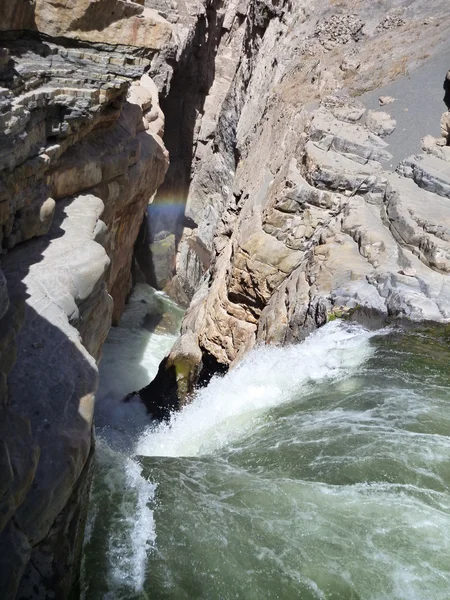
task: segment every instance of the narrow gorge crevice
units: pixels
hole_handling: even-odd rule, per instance
[[[214,450],[235,439],[227,423],[253,422],[242,407],[248,401],[250,414],[277,406],[290,396],[281,378],[309,394],[296,362],[302,359],[312,380],[323,384],[308,356],[317,350],[321,374],[333,381],[326,358],[343,342],[342,365],[363,364],[373,334],[331,323],[340,319],[373,324],[450,322],[450,191],[449,114],[440,97],[450,58],[446,47],[450,26],[446,1],[398,0],[392,2],[241,0],[138,0],[84,0],[62,3],[39,0],[0,0],[0,250],[0,576],[5,598],[67,598],[70,588],[79,597],[79,560],[90,481],[95,397],[98,422],[106,432],[111,423],[120,443],[133,433],[133,452],[162,459],[164,475],[179,466],[163,459],[209,455],[199,470],[215,464]],[[104,468],[118,498],[124,489],[132,496],[139,525],[151,523],[149,504],[155,489],[142,473],[154,468],[99,438]],[[127,590],[144,594],[149,539],[129,528],[136,565],[117,568]],[[95,578],[95,540],[86,552],[92,563],[88,583],[101,597],[118,583]],[[264,345],[294,345],[328,322],[328,329],[295,348],[259,350]],[[121,378],[113,394],[104,380],[98,391],[99,365],[108,379]],[[129,377],[115,362],[121,351],[130,364]],[[148,282],[187,308],[186,315],[166,296],[149,289]],[[156,433],[146,430],[151,418],[163,422]],[[137,388],[149,412],[131,395]],[[93,496],[103,498],[101,475]],[[351,352],[353,342],[362,351],[357,361]],[[152,356],[165,356],[158,369]],[[107,400],[113,395],[121,396],[113,407]],[[443,88],[448,101],[448,75]],[[204,433],[217,428],[211,440]]]
[[[179,61],[168,97],[161,102],[167,121],[165,141],[171,155],[171,165],[167,176],[149,210],[152,241],[153,263],[160,265],[154,270],[162,273],[152,281],[160,288],[165,288],[174,297],[184,304],[189,302],[209,268],[214,255],[213,242],[221,206],[226,200],[239,159],[239,151],[236,141],[236,129],[245,100],[245,90],[251,75],[262,36],[272,17],[281,15],[283,10],[256,3],[244,3],[237,7],[213,3],[207,6],[205,18],[200,19],[192,41]],[[204,202],[205,192],[209,197],[209,202]]]
[[[204,14],[200,14],[190,38],[177,62],[168,95],[160,101],[166,120],[164,140],[170,156],[170,166],[164,181],[149,208],[149,228],[151,260],[153,265],[151,278],[149,283],[159,289],[165,288],[171,281],[175,273],[175,257],[184,226],[197,226],[188,220],[185,223],[185,211],[197,141],[196,134],[204,112],[204,104],[215,77],[215,58],[221,34],[224,15],[219,12],[222,3],[214,0],[206,5]],[[182,289],[174,290],[174,294],[183,305],[190,301],[184,294]]]

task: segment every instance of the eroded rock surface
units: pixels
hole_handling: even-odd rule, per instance
[[[406,157],[396,173],[388,171],[389,136],[395,126],[388,109],[369,113],[356,97],[399,77],[423,62],[449,38],[450,18],[446,0],[397,0],[388,2],[309,0],[272,2],[264,0],[179,0],[111,0],[48,2],[41,0],[0,0],[2,48],[0,54],[0,238],[3,270],[0,274],[0,574],[4,597],[65,598],[70,586],[89,468],[93,406],[101,346],[111,322],[119,319],[132,283],[133,248],[148,203],[155,194],[149,237],[142,236],[153,253],[152,280],[189,306],[181,337],[161,367],[148,404],[165,417],[169,408],[154,397],[167,395],[174,406],[191,395],[195,384],[236,363],[256,342],[285,343],[298,340],[331,317],[356,312],[366,317],[450,320],[448,206],[450,184],[446,141],[425,140],[426,155]],[[168,155],[161,138],[163,134],[172,159],[165,185],[158,191],[168,167]]]
[[[198,120],[181,239],[178,245],[175,277],[166,289],[179,297],[181,291],[192,301],[182,326],[183,335],[194,335],[203,359],[225,368],[233,364],[257,342],[286,343],[302,339],[310,330],[337,316],[358,313],[363,318],[449,321],[450,313],[446,239],[448,156],[433,140],[426,155],[405,159],[395,176],[390,170],[389,136],[397,125],[390,115],[387,99],[383,111],[367,111],[357,96],[407,74],[438,50],[450,27],[448,10],[444,3],[400,2],[391,3],[315,2],[265,4],[251,3],[241,27],[231,31],[224,44],[220,43],[215,61],[217,65],[235,42],[242,50],[219,92],[212,87]],[[435,206],[435,210],[425,211],[424,204]]]
[[[63,598],[68,595],[82,527],[89,470],[94,402],[98,375],[97,362],[112,320],[119,318],[132,285],[133,247],[149,202],[163,180],[168,166],[168,154],[162,141],[164,119],[158,103],[158,86],[146,72],[172,43],[172,25],[156,13],[132,2],[56,3],[9,2],[6,21],[2,11],[2,43],[0,79],[0,242],[3,253],[0,277],[0,490],[0,577],[3,597]],[[118,16],[105,23],[105,9],[116,10]],[[161,83],[169,80],[172,66],[161,72]]]
[[[184,323],[184,332],[196,331],[199,346],[223,364],[231,364],[257,342],[284,343],[302,339],[311,329],[324,323],[331,317],[358,311],[387,318],[442,321],[450,320],[450,297],[448,227],[450,208],[446,195],[444,160],[425,155],[406,160],[394,174],[387,173],[380,160],[389,160],[388,149],[383,141],[358,123],[340,122],[323,107],[308,115],[304,138],[295,156],[269,181],[260,196],[247,201],[234,225],[229,242],[218,257],[209,284],[198,292]],[[416,164],[428,166],[425,177],[425,167],[413,178]]]
[[[184,194],[166,181],[165,192],[169,199],[184,197],[185,206],[173,285],[175,296],[180,289],[191,299],[215,259],[222,220],[234,220],[233,211],[239,211],[247,196],[265,187],[263,170],[272,179],[284,160],[289,160],[303,132],[302,108],[310,102],[333,95],[327,114],[317,115],[317,136],[323,135],[323,144],[327,144],[326,119],[336,118],[342,129],[361,118],[361,108],[356,101],[339,106],[339,90],[353,97],[402,76],[439,48],[449,25],[448,11],[442,2],[430,6],[421,1],[410,3],[399,1],[390,5],[344,1],[334,4],[324,1],[306,1],[293,4],[250,2],[244,18],[237,14],[230,29],[220,38],[214,63],[217,76],[205,100],[204,109],[196,115],[193,142]],[[379,112],[365,117],[372,132],[387,136],[396,124]],[[341,70],[343,62],[355,65],[352,69]],[[373,152],[383,154],[383,142]],[[351,144],[351,130],[346,141]],[[339,134],[333,142],[339,145]]]

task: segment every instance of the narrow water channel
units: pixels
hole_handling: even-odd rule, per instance
[[[145,287],[137,290],[121,326],[112,331],[105,348],[97,425],[97,460],[83,564],[84,599],[251,600],[279,599],[376,600],[449,600],[450,591],[450,340],[431,330],[369,332],[357,326],[332,322],[295,347],[256,349],[225,377],[216,377],[170,424],[151,427],[139,405],[118,403],[123,394],[146,383],[136,376],[152,378],[162,355],[170,348],[181,312],[168,300]],[[143,295],[171,317],[146,320],[151,326],[141,329],[142,315],[135,317]]]

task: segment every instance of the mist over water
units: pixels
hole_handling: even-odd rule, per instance
[[[122,403],[123,398],[129,393],[138,390],[147,385],[156,374],[161,360],[168,352],[177,338],[183,315],[183,310],[161,292],[156,291],[148,285],[140,283],[135,288],[118,327],[112,328],[104,345],[99,369],[100,373],[100,382],[96,397],[96,411],[95,422],[97,434],[108,439],[111,444],[123,450],[123,445],[129,445],[133,448],[137,438],[148,425],[148,419],[146,409],[136,397],[129,403]]]
[[[212,600],[245,599],[365,599],[449,600],[450,580],[450,395],[448,367],[450,356],[448,341],[430,330],[401,333],[394,331],[372,332],[335,321],[312,335],[302,344],[285,348],[257,348],[226,376],[214,378],[183,411],[173,416],[170,423],[152,427],[143,416],[139,405],[119,405],[118,400],[137,385],[132,370],[137,363],[150,380],[173,335],[163,328],[142,334],[150,337],[140,346],[124,327],[115,329],[104,353],[107,358],[104,407],[83,569],[84,598],[89,599],[199,599]],[[135,383],[116,394],[112,374],[120,381],[128,373]],[[122,411],[135,429],[121,425]]]

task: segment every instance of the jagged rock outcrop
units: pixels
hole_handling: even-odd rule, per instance
[[[386,138],[396,125],[388,110],[368,112],[354,97],[400,76],[424,60],[448,37],[450,23],[445,0],[358,2],[352,0],[238,1],[95,0],[89,1],[0,0],[2,48],[0,54],[0,241],[3,254],[0,276],[0,575],[4,597],[65,598],[71,585],[88,474],[98,357],[111,322],[119,318],[131,286],[133,249],[148,203],[155,194],[150,237],[140,230],[153,255],[153,273],[147,276],[183,302],[191,302],[180,338],[149,391],[149,406],[167,416],[167,396],[174,406],[214,372],[227,369],[258,341],[284,343],[296,340],[331,317],[356,310],[385,317],[448,320],[448,154],[445,146],[426,140],[427,156],[406,158],[396,174],[387,171],[389,148]],[[165,139],[173,164],[164,185],[157,193],[169,164],[162,138],[165,112]]]
[[[192,300],[181,330],[183,335],[193,336],[202,354],[201,363],[191,362],[190,373],[201,372],[204,359],[222,368],[232,365],[257,342],[286,343],[301,339],[311,330],[337,315],[359,312],[363,318],[427,320],[446,321],[450,318],[446,238],[447,205],[445,201],[448,163],[441,147],[431,142],[433,156],[406,158],[396,175],[390,171],[389,136],[396,128],[387,106],[381,111],[369,111],[354,98],[405,74],[436,52],[449,32],[450,21],[443,2],[430,5],[423,1],[386,3],[320,2],[276,3],[250,2],[238,29],[230,31],[219,44],[215,63],[219,65],[235,35],[240,54],[219,94],[212,87],[198,122],[186,201],[184,227],[177,251],[176,276],[166,288],[178,298],[181,291]],[[435,205],[436,211],[424,211],[424,203]],[[204,121],[207,137],[201,134]],[[175,347],[170,360],[176,361]]]
[[[172,27],[156,10],[144,7],[144,1],[118,0],[70,0],[66,2],[49,2],[45,0],[13,0],[1,6],[5,13],[0,24],[0,30],[7,32],[25,30],[38,32],[54,39],[61,38],[83,42],[105,44],[115,47],[119,46],[134,47],[141,54],[144,48],[150,50],[153,55],[170,43],[172,36]]]
[[[89,473],[94,402],[98,373],[96,364],[111,323],[119,318],[131,288],[133,248],[149,202],[163,180],[168,167],[168,154],[162,141],[164,121],[158,102],[158,89],[168,85],[173,67],[166,59],[177,51],[171,24],[157,13],[135,2],[115,1],[53,3],[25,1],[1,3],[0,104],[0,242],[3,254],[0,275],[0,577],[3,598],[67,598],[80,541]],[[167,67],[156,68],[158,84],[149,77],[154,62]]]
[[[361,124],[339,120],[324,106],[307,116],[304,136],[295,156],[267,183],[263,196],[247,200],[234,227],[229,244],[217,259],[210,284],[198,293],[184,322],[183,331],[195,330],[200,347],[224,364],[234,363],[242,353],[258,341],[284,343],[301,339],[313,328],[324,323],[331,315],[357,309],[387,317],[401,317],[413,320],[450,320],[450,292],[448,274],[447,222],[450,215],[450,206],[443,198],[449,195],[446,186],[448,163],[436,157],[417,157],[406,160],[397,170],[411,179],[387,173],[379,162],[389,160],[387,144]]]

